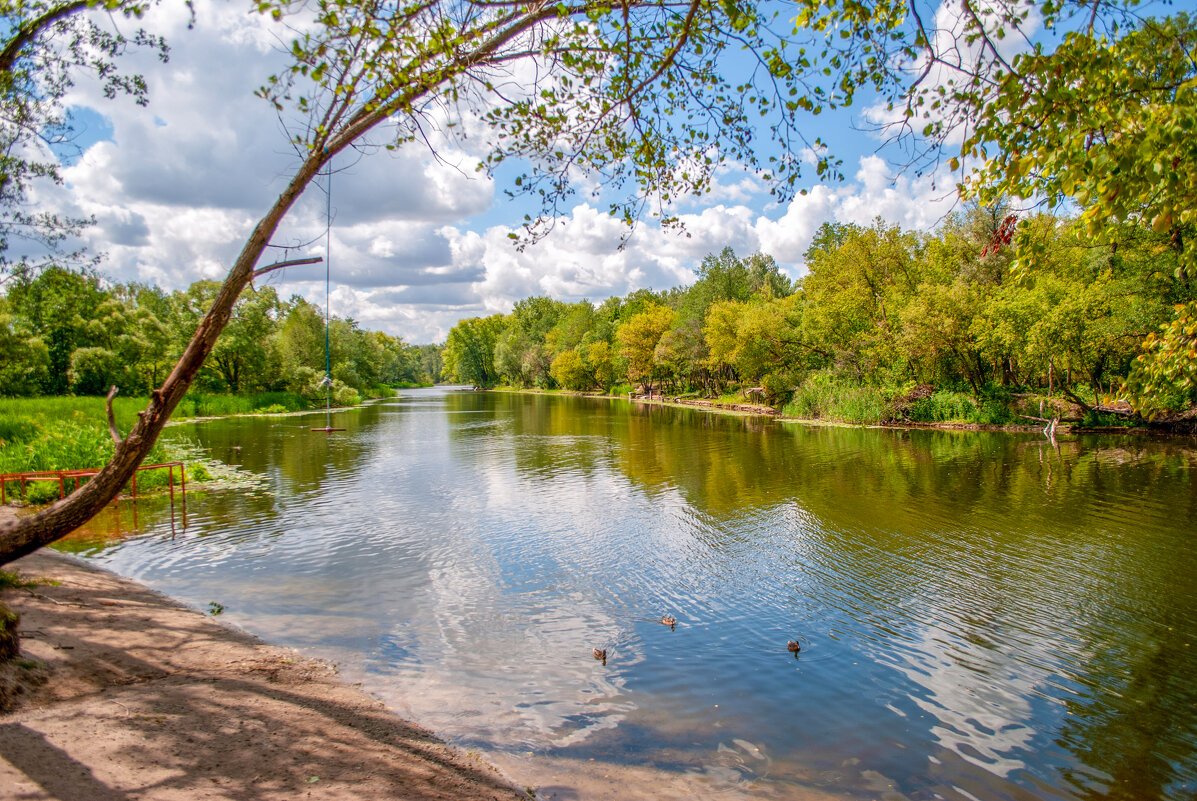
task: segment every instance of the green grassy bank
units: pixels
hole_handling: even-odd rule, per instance
[[[96,396],[61,396],[33,398],[0,398],[0,473],[7,473],[100,468],[110,459],[114,448],[107,426],[105,398]],[[184,397],[172,416],[172,420],[259,413],[282,413],[307,409],[311,406],[303,396],[287,392],[269,392],[243,396],[190,394]],[[211,463],[203,457],[198,444],[187,438],[172,437],[168,442],[158,441],[145,460],[145,464],[179,461],[185,463],[189,482],[201,483],[212,479]],[[136,421],[136,415],[147,405],[147,398],[116,396],[113,405],[114,416],[121,431],[127,432]],[[56,482],[35,482],[27,485],[25,501],[34,504],[52,501],[58,497],[59,487]],[[138,472],[138,493],[147,492],[168,485],[168,474],[163,470]],[[6,490],[19,494],[19,484],[10,483]]]
[[[927,386],[879,387],[840,379],[828,372],[816,372],[790,393],[788,402],[772,408],[778,409],[782,420],[868,426],[885,425],[899,426],[908,424],[950,428],[964,426],[1018,429],[1044,426],[1038,418],[1056,418],[1082,428],[1133,428],[1137,422],[1116,415],[1084,410],[1059,394],[1017,392],[998,386],[985,387],[979,395],[963,390],[945,389],[936,390]],[[750,397],[743,389],[731,389],[722,395],[710,399],[715,405],[701,407],[715,412],[744,413],[735,406],[767,404],[757,396]],[[561,389],[550,390],[501,386],[496,391],[571,395],[580,393]],[[1100,401],[1090,387],[1078,386],[1073,389],[1088,405],[1097,405]],[[632,387],[624,385],[605,393],[581,393],[586,395],[625,398]],[[701,399],[697,392],[675,396],[679,404]]]

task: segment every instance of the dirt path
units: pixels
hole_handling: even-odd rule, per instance
[[[28,659],[46,663],[49,680],[27,692],[16,711],[0,717],[0,799],[106,801],[188,799],[392,799],[465,801],[526,798],[490,765],[447,746],[426,731],[401,720],[359,690],[341,683],[328,667],[258,641],[138,585],[45,550],[12,564],[25,577],[45,577],[61,584],[5,591],[2,600],[21,616],[23,664],[9,665],[9,670],[35,672]]]

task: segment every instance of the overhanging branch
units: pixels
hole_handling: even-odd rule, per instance
[[[252,278],[256,278],[260,276],[276,270],[292,266],[320,263],[323,261],[323,257],[308,257],[310,258],[288,260],[272,264],[256,270],[252,273]]]

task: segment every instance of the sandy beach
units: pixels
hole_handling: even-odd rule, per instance
[[[362,691],[339,680],[333,668],[266,644],[132,582],[51,551],[41,551],[7,566],[26,578],[53,582],[3,592],[2,601],[21,616],[22,656],[3,667],[10,692],[19,680],[14,709],[0,716],[0,799],[106,801],[122,799],[406,799],[505,800],[529,797],[489,764],[444,744],[431,733],[401,719]]]

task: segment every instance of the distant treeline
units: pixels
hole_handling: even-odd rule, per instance
[[[824,224],[804,256],[809,273],[792,282],[767,254],[738,258],[730,248],[702,260],[696,283],[662,292],[640,290],[624,298],[568,304],[541,297],[520,300],[511,314],[463,320],[449,334],[445,355],[445,375],[475,384],[608,391],[623,384],[717,397],[735,388],[757,388],[774,405],[790,404],[795,414],[878,420],[902,398],[927,405],[934,393],[943,409],[922,411],[932,417],[977,419],[990,399],[1007,400],[1016,392],[1046,393],[1087,407],[1104,395],[1124,394],[1145,338],[1171,319],[1174,305],[1196,299],[1197,292],[1177,267],[1175,248],[1143,226],[1129,226],[1118,236],[1095,241],[1078,222],[1042,214],[1030,220],[1037,251],[1025,265],[1014,264],[1008,235],[1015,221],[1002,209],[975,209],[952,216],[933,234],[913,233],[878,221],[874,225]],[[1165,399],[1167,409],[1189,408],[1197,399],[1193,390],[1178,389]],[[1008,422],[996,411],[985,422]]]
[[[53,267],[33,275],[19,276],[9,282],[6,295],[0,298],[0,396],[103,394],[114,384],[126,395],[145,395],[163,381],[198,326],[220,285],[209,281],[194,282],[186,291],[168,292],[139,283],[107,283],[96,274]],[[324,400],[325,330],[323,311],[297,295],[282,301],[270,286],[244,292],[231,319],[192,387],[196,392],[241,394],[276,391],[292,391],[313,400]],[[347,404],[382,387],[433,383],[441,378],[441,347],[415,347],[382,332],[361,330],[355,320],[333,318],[329,332],[334,401]]]

